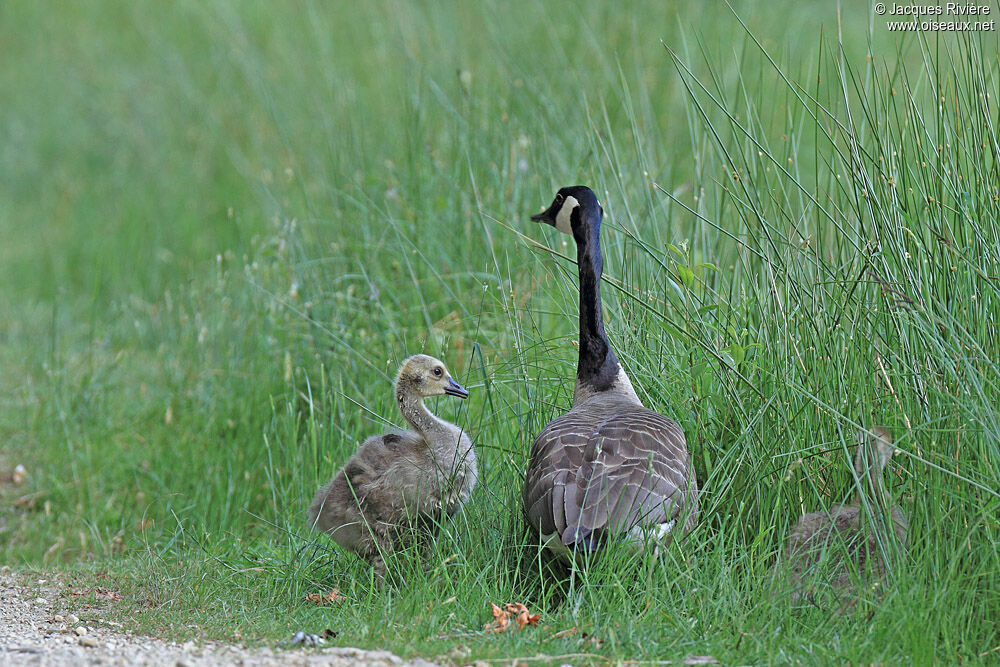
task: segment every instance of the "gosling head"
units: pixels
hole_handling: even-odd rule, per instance
[[[407,358],[403,363],[399,371],[396,381],[397,393],[412,392],[424,398],[445,394],[458,397],[464,399],[468,397],[468,392],[451,377],[443,362],[428,355],[419,354]]]
[[[863,429],[858,434],[858,446],[854,461],[855,470],[860,479],[868,476],[879,477],[895,450],[891,434],[884,426],[874,426],[870,429]]]
[[[584,226],[595,223],[599,225],[603,215],[603,211],[595,194],[589,187],[583,186],[562,187],[557,193],[550,207],[541,213],[531,216],[532,221],[543,222],[551,225],[561,232],[576,236],[582,234]]]

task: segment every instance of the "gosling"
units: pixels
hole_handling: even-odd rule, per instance
[[[830,570],[824,572],[824,578],[829,577],[829,585],[834,589],[845,589],[850,583],[850,569],[883,577],[887,568],[884,554],[888,532],[883,528],[887,499],[882,479],[884,468],[894,452],[891,435],[884,427],[875,426],[871,431],[863,430],[858,435],[859,442],[854,459],[854,469],[858,483],[868,494],[872,511],[864,513],[865,519],[862,526],[861,491],[857,495],[852,505],[835,505],[827,512],[823,511],[804,514],[789,532],[784,553],[795,586],[791,598],[793,603],[803,598],[803,583],[807,573],[821,561],[824,549],[828,546],[835,551],[830,554]],[[908,519],[895,504],[888,512],[892,530],[900,547],[904,547],[908,534]],[[875,526],[882,526],[883,530],[877,531]]]
[[[409,536],[430,534],[443,518],[451,517],[467,503],[478,478],[477,461],[472,443],[463,429],[430,413],[423,403],[425,398],[444,394],[466,399],[469,393],[452,378],[442,361],[420,353],[403,361],[395,382],[395,395],[400,412],[412,430],[389,432],[369,437],[328,484],[318,491],[308,511],[311,528],[327,533],[339,545],[370,563],[380,581],[385,577],[385,556],[403,545],[402,540]]]

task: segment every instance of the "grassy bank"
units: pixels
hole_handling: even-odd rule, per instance
[[[11,566],[66,569],[83,581],[104,573],[125,598],[116,605],[132,627],[157,633],[273,641],[300,629],[337,631],[336,642],[435,657],[463,645],[471,658],[577,654],[649,661],[709,653],[726,662],[996,660],[1000,606],[1000,341],[1000,241],[996,33],[897,37],[869,15],[790,3],[727,12],[649,2],[626,14],[593,4],[509,3],[464,7],[193,2],[80,8],[11,2],[0,9],[0,86],[15,93],[0,112],[5,139],[0,159],[0,258],[10,277],[0,286],[1,465],[26,465],[24,485],[1,485],[0,557]],[[610,335],[642,398],[684,425],[703,490],[701,523],[688,540],[656,561],[612,556],[563,583],[545,572],[525,534],[517,497],[529,446],[538,428],[569,405],[575,356],[575,270],[563,237],[527,221],[564,184],[594,186],[605,208],[606,313]],[[435,408],[473,433],[484,473],[471,505],[441,536],[427,567],[409,555],[396,564],[407,585],[376,590],[365,567],[305,530],[304,510],[313,493],[365,436],[398,419],[390,392],[398,361],[419,350],[441,357],[472,394],[465,403],[441,399]],[[852,604],[791,605],[769,577],[786,528],[801,514],[841,502],[852,492],[847,452],[858,424],[889,425],[900,449],[886,477],[893,497],[910,516],[911,542],[888,586],[852,591]],[[513,635],[483,636],[491,602],[513,600],[543,612],[542,626]],[[349,599],[332,609],[302,603],[302,594],[334,587]]]

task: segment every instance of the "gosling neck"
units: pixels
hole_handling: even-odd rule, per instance
[[[860,506],[862,502],[862,495],[868,496],[869,501],[878,507],[884,509],[888,502],[887,493],[884,485],[883,476],[884,468],[891,453],[891,448],[887,455],[878,447],[867,442],[859,445],[854,461],[855,471],[860,487],[855,499],[856,505]]]
[[[446,442],[445,436],[450,435],[458,428],[434,415],[426,408],[423,397],[416,392],[410,391],[406,388],[397,386],[396,397],[400,412],[409,426],[422,435],[427,442]]]
[[[609,342],[604,327],[600,285],[603,269],[603,261],[600,244],[601,213],[599,209],[576,207],[572,215],[581,219],[573,223],[573,233],[577,246],[577,258],[579,277],[579,355],[574,404],[584,401],[597,394],[614,390],[639,403],[638,399]]]

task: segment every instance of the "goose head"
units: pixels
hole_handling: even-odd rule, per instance
[[[557,193],[551,205],[544,211],[531,217],[532,221],[548,223],[561,232],[572,235],[578,241],[585,237],[588,228],[596,225],[598,229],[603,215],[603,211],[595,194],[589,187],[583,186],[562,187]]]
[[[412,393],[424,398],[446,394],[464,399],[468,397],[468,391],[452,378],[443,362],[429,355],[419,354],[407,358],[403,363],[399,371],[396,381],[397,391]]]

